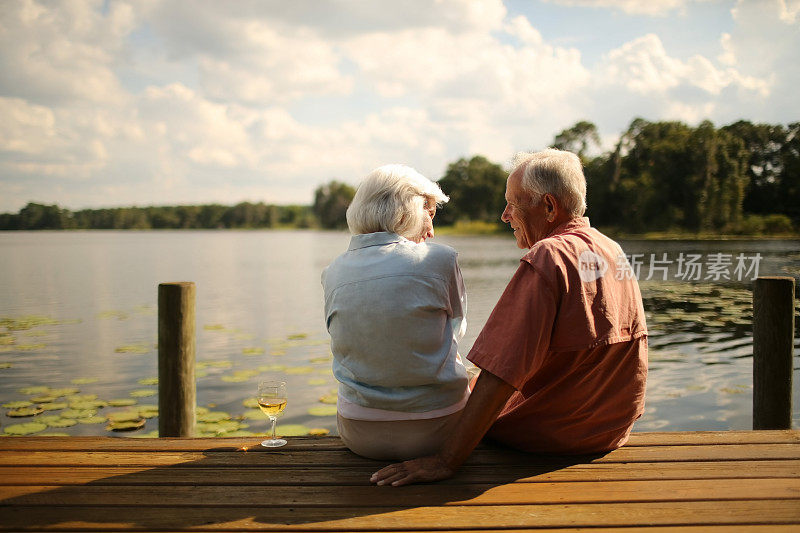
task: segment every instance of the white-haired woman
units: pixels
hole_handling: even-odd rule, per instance
[[[339,382],[338,431],[345,444],[357,454],[376,459],[405,459],[435,452],[457,421],[468,397],[468,375],[457,351],[457,343],[465,331],[466,296],[456,253],[451,247],[424,242],[434,234],[432,221],[438,204],[449,201],[438,186],[408,166],[388,165],[372,171],[360,185],[347,212],[348,225],[352,235],[348,250],[333,261],[322,273],[325,301],[325,315],[334,358],[333,372]]]

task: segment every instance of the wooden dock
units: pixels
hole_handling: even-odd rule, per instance
[[[370,486],[369,475],[385,463],[362,459],[346,450],[337,437],[291,438],[288,447],[268,451],[258,446],[258,438],[196,439],[136,439],[93,437],[0,438],[0,530],[102,531],[240,531],[259,530],[360,531],[505,530],[574,531],[589,527],[595,533],[645,528],[649,531],[800,531],[800,431],[744,431],[740,432],[635,433],[626,447],[598,457],[542,457],[481,445],[455,478],[439,483],[396,488]]]

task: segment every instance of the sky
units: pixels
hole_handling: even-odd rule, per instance
[[[682,121],[694,126],[706,118],[719,126],[739,120],[786,124],[800,120],[800,0],[292,0],[67,0],[63,1],[3,0],[0,4],[0,212],[16,212],[30,201],[72,208],[253,202],[311,204],[315,188],[334,179],[355,185],[375,166],[403,162],[436,181],[456,159],[480,154],[502,165],[520,150],[545,149],[559,132],[583,119],[595,123],[608,150],[634,118]]]

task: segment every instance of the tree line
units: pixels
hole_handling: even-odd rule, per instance
[[[73,212],[55,205],[29,203],[16,214],[0,214],[0,230],[79,229],[231,229],[289,227],[301,228],[314,227],[318,224],[310,206],[296,205],[283,206],[244,202],[231,206],[214,204],[193,206],[131,207],[97,209],[86,209]]]
[[[600,152],[600,138],[595,124],[583,120],[555,135],[552,146],[576,152],[582,160],[587,180],[587,214],[594,225],[627,233],[658,232],[687,232],[757,234],[791,233],[800,228],[800,121],[783,126],[740,121],[717,128],[707,120],[694,127],[675,121],[652,122],[640,118],[634,119],[611,150]],[[219,205],[90,209],[72,212],[55,205],[29,204],[16,214],[0,214],[0,229],[103,229],[328,227],[346,228],[345,213],[356,189],[336,179],[316,188],[312,206],[283,206],[244,202],[231,207]],[[438,182],[451,199],[437,214],[437,225],[444,226],[478,222],[500,228],[507,172],[498,164],[478,155],[451,162]]]
[[[675,121],[653,122],[638,118],[632,121],[612,150],[599,153],[601,141],[596,126],[589,121],[581,121],[557,134],[550,146],[575,152],[582,160],[587,181],[587,214],[594,225],[623,233],[668,232],[752,234],[772,234],[795,233],[800,226],[800,121],[784,126],[740,121],[718,128],[707,120],[694,127]],[[480,156],[460,159],[450,164],[438,182],[450,199],[437,214],[437,225],[445,226],[469,221],[504,226],[499,218],[505,204],[504,196],[507,173],[500,165]],[[343,227],[347,192],[320,188],[317,193],[325,198],[325,205],[338,206],[336,216],[328,215],[331,227]],[[338,201],[329,198],[328,194],[340,194]]]

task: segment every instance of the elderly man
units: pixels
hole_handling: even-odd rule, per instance
[[[537,453],[576,454],[609,451],[626,443],[634,422],[643,412],[647,362],[647,333],[640,291],[619,245],[590,226],[584,217],[586,184],[579,158],[568,152],[551,149],[540,152],[517,154],[506,187],[506,206],[501,219],[512,226],[518,247],[528,250],[467,357],[482,370],[457,426],[438,454],[387,466],[371,476],[373,483],[399,485],[450,478],[484,436],[518,449]]]

